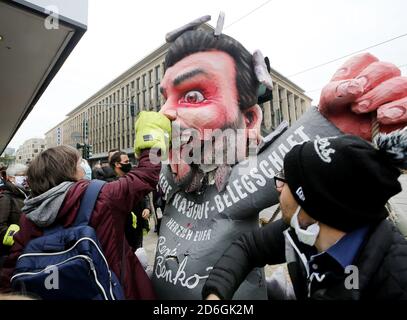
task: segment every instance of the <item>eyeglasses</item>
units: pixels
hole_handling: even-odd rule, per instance
[[[285,175],[284,176],[284,171],[282,170],[275,175],[274,180],[276,189],[280,189],[283,188],[283,187],[286,182]]]

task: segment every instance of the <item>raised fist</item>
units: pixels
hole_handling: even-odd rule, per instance
[[[134,145],[135,155],[138,157],[143,149],[148,149],[153,148],[161,150],[163,156],[167,156],[167,149],[168,149],[171,137],[171,123],[169,119],[163,115],[157,112],[151,111],[141,111],[138,116],[136,120],[135,125],[136,135]]]
[[[331,80],[322,90],[319,105],[320,112],[341,130],[345,133],[355,134],[370,141],[372,137],[372,125],[375,120],[377,109],[377,116],[380,132],[389,132],[402,127],[407,123],[407,77],[401,77],[401,71],[393,64],[380,61],[374,56],[368,53],[364,53],[355,56],[346,61],[341,68],[337,70]]]

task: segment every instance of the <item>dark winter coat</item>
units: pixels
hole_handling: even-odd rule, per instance
[[[109,166],[103,166],[100,168],[94,168],[92,171],[92,179],[96,179],[101,180],[108,182],[111,182],[116,180],[116,175],[113,169]]]
[[[24,192],[17,187],[8,182],[4,186],[0,191],[0,256],[7,254],[10,248],[3,245],[3,240],[6,233],[8,229],[11,224],[18,224],[20,219],[21,213],[21,208],[23,207],[24,203],[25,196]]]
[[[122,270],[124,271],[122,284],[127,299],[154,299],[155,295],[149,278],[135,255],[130,248],[124,238],[125,221],[129,213],[146,194],[154,189],[157,183],[161,166],[160,164],[152,164],[149,160],[148,151],[144,151],[141,156],[139,167],[133,169],[125,176],[120,178],[116,181],[105,184],[101,190],[90,221],[90,225],[95,228],[99,240],[109,265],[120,279]],[[2,287],[9,288],[12,274],[17,258],[23,251],[27,243],[32,239],[42,235],[42,230],[23,215],[20,221],[21,230],[15,236],[15,243],[7,260],[4,265],[1,280]],[[74,222],[85,190],[89,184],[89,180],[80,180],[72,185],[66,195],[55,222],[68,227]],[[123,260],[123,250],[126,254]],[[122,260],[125,263],[122,269]]]
[[[250,271],[255,267],[262,267],[268,264],[273,265],[287,262],[289,272],[297,299],[336,300],[350,300],[373,299],[394,300],[407,299],[407,242],[393,224],[389,220],[384,220],[377,225],[371,227],[368,235],[353,263],[359,269],[359,289],[345,289],[344,277],[331,285],[317,290],[308,297],[307,274],[306,269],[291,241],[301,250],[304,245],[299,242],[294,231],[280,220],[253,232],[245,234],[233,243],[214,267],[202,291],[203,298],[207,297],[212,292],[224,299],[231,299],[234,292]]]
[[[144,196],[136,205],[131,211],[136,215],[137,219],[137,226],[138,227],[134,228],[133,223],[133,217],[131,213],[129,213],[126,219],[125,228],[125,234],[127,241],[133,250],[134,251],[143,246],[143,229],[149,229],[149,222],[141,216],[144,209],[151,209],[149,205],[147,196]],[[111,182],[120,178],[117,176],[113,168],[109,166],[105,166],[95,170],[93,175],[95,179],[102,180],[107,182]]]

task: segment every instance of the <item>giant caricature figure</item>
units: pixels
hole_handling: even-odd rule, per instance
[[[166,70],[161,83],[161,91],[166,100],[161,112],[182,129],[182,133],[194,128],[202,142],[208,140],[205,129],[243,129],[244,137],[240,136],[237,144],[215,145],[215,153],[226,153],[228,149],[236,149],[236,162],[221,164],[195,161],[191,164],[184,160],[191,155],[183,140],[176,145],[173,138],[172,151],[177,151],[179,155],[175,156],[170,153],[169,164],[163,166],[159,184],[165,195],[166,205],[158,241],[153,274],[153,283],[158,297],[162,299],[200,299],[202,287],[212,267],[235,238],[241,233],[258,227],[258,215],[261,210],[277,203],[278,197],[272,178],[282,167],[284,156],[292,146],[315,137],[333,136],[351,132],[369,139],[372,131],[372,111],[378,109],[377,118],[381,129],[390,130],[407,119],[407,80],[400,76],[400,71],[392,64],[381,62],[370,54],[359,55],[349,60],[334,76],[331,81],[322,91],[319,108],[312,108],[288,129],[284,124],[263,140],[258,134],[263,114],[257,103],[259,88],[264,85],[270,88],[271,80],[259,53],[252,55],[236,40],[220,32],[219,21],[216,31],[197,30],[198,26],[210,18],[204,17],[167,35],[167,39],[171,44],[165,60]],[[258,269],[251,272],[235,294],[233,299],[267,299],[263,270]],[[249,141],[259,141],[254,161],[244,160]],[[212,157],[204,152],[200,156],[206,160]]]

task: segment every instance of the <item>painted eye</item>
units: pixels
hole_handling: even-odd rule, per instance
[[[205,99],[201,92],[197,91],[190,91],[186,93],[184,97],[184,101],[187,103],[199,103],[203,101]]]

